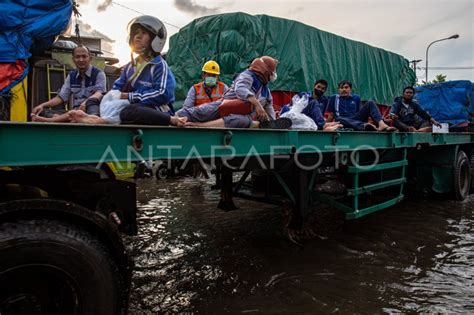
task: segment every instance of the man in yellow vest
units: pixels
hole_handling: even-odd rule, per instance
[[[224,94],[229,88],[222,82],[218,81],[219,76],[220,72],[220,67],[216,61],[210,60],[205,63],[202,68],[202,75],[203,81],[192,86],[188,92],[186,99],[183,105],[183,108],[190,108],[196,106],[198,106],[221,99]]]

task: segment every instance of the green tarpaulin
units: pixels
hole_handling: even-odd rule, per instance
[[[415,75],[408,62],[403,56],[359,42],[338,36],[295,21],[263,15],[254,16],[242,13],[229,13],[197,18],[170,38],[170,49],[167,55],[167,60],[177,79],[177,87],[176,96],[178,100],[184,99],[189,88],[200,80],[202,63],[210,59],[216,60],[221,65],[221,79],[229,85],[232,81],[234,75],[245,69],[254,58],[263,55],[267,55],[277,58],[280,62],[277,69],[279,79],[270,86],[271,90],[290,91],[310,91],[315,79],[324,78],[329,82],[329,93],[335,93],[337,82],[346,79],[353,82],[353,90],[364,99],[371,99],[383,104],[391,104],[394,97],[401,94],[404,86],[415,84]]]

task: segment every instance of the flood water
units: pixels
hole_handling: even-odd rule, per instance
[[[145,314],[186,312],[200,314],[318,314],[426,312],[433,313],[474,313],[474,196],[463,202],[411,198],[396,206],[354,221],[342,221],[330,212],[324,224],[319,223],[321,237],[303,241],[302,248],[289,242],[283,231],[283,215],[279,207],[239,199],[235,200],[239,210],[224,212],[217,209],[219,193],[210,189],[210,182],[187,178],[168,180],[143,179],[138,182],[139,222],[139,235],[126,240],[135,262],[129,314]]]

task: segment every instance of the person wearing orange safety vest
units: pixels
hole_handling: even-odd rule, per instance
[[[217,62],[210,60],[205,63],[202,68],[202,75],[203,81],[192,86],[188,92],[186,99],[183,105],[183,108],[191,108],[195,106],[199,106],[207,103],[216,101],[222,98],[224,94],[229,88],[223,82],[217,81],[220,73],[220,68]]]

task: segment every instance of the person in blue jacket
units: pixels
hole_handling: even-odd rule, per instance
[[[312,102],[320,108],[321,113],[325,113],[328,102],[328,98],[323,94],[327,91],[328,83],[325,79],[319,79],[314,83],[312,92],[302,92],[297,95],[301,97],[305,95],[308,97],[308,105]],[[283,106],[280,111],[280,115],[284,113],[289,111],[292,105],[290,101],[290,103]],[[309,111],[303,111],[306,115]]]
[[[417,100],[413,99],[416,90],[410,86],[404,88],[403,92],[403,96],[395,98],[394,102],[391,108],[390,116],[394,122],[394,126],[398,128],[400,131],[417,132],[415,131],[424,132],[430,132],[432,129],[431,125],[442,126],[424,110],[422,109]]]
[[[176,85],[175,78],[170,68],[161,55],[161,51],[165,44],[167,35],[165,25],[158,19],[151,16],[144,15],[133,19],[128,23],[129,39],[129,45],[138,56],[125,66],[120,76],[113,85],[112,91],[120,91],[119,98],[123,100],[128,100],[130,104],[124,106],[120,113],[120,124],[165,125],[183,125],[185,120],[174,116],[173,103],[175,99],[174,93]],[[87,123],[108,123],[107,119],[89,116],[84,113],[75,113],[75,121]]]
[[[351,128],[358,131],[395,131],[396,128],[388,126],[384,121],[380,112],[375,102],[369,100],[362,107],[360,97],[356,94],[352,94],[352,82],[343,79],[338,85],[338,94],[331,96],[328,103],[327,111],[329,114],[327,121],[338,121],[346,128]],[[369,118],[372,118],[376,125],[367,122]]]
[[[323,130],[332,131],[343,126],[336,122],[326,122],[324,116],[324,112],[326,111],[328,100],[324,95],[327,89],[328,85],[327,81],[323,79],[319,79],[314,83],[313,88],[313,92],[302,92],[297,95],[301,97],[305,95],[308,97],[308,105],[303,109],[302,113],[311,118],[312,118],[317,125],[319,130]],[[280,116],[291,109],[292,103],[284,105],[280,111]]]

